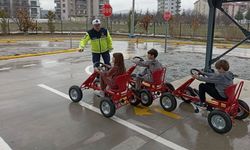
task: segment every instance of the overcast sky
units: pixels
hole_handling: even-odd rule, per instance
[[[132,0],[110,0],[110,4],[112,5],[114,13],[115,12],[120,11],[127,10],[131,9],[132,5]],[[150,9],[148,10],[156,11],[157,9],[157,0],[135,0],[136,4],[135,8],[138,10],[145,10]],[[48,9],[50,10],[54,9],[54,0],[40,0],[41,6],[44,9]],[[182,0],[182,8],[180,9],[191,9],[193,8],[193,4],[195,0]]]

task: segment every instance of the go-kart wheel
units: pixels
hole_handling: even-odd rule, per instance
[[[163,93],[161,97],[160,98],[160,104],[164,110],[170,112],[174,110],[175,110],[176,106],[177,106],[177,102],[174,96],[170,93]]]
[[[185,94],[192,96],[197,96],[195,93],[193,88],[189,87],[187,87],[186,91],[185,89]],[[185,98],[186,97],[181,97],[182,100],[186,103],[191,103],[191,99]]]
[[[140,93],[135,91],[134,90],[134,95],[132,95],[132,97],[130,99],[130,103],[132,106],[136,106],[140,104],[140,100],[139,97]]]
[[[215,110],[211,112],[208,116],[208,122],[211,128],[216,132],[222,134],[226,133],[230,131],[232,127],[232,121],[229,115],[226,113],[222,111],[219,110]]]
[[[170,83],[166,82],[165,85],[170,91],[165,91],[167,92],[171,92],[175,90],[174,86]]]
[[[248,117],[249,115],[249,106],[244,101],[240,100],[238,100],[239,104],[238,113],[236,117],[235,118],[235,119],[242,120]]]
[[[82,97],[82,91],[80,87],[73,85],[75,86],[70,87],[69,91],[69,95],[70,99],[74,102],[78,102],[81,101]]]
[[[141,90],[140,93],[140,95],[141,101],[140,101],[142,105],[148,107],[149,106],[153,103],[153,99],[152,95],[149,91],[144,89],[145,90]]]
[[[107,98],[103,98],[100,103],[100,110],[104,117],[110,118],[111,117],[115,114],[116,110],[116,108],[114,104],[111,100],[112,99]]]

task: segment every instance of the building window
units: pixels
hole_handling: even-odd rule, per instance
[[[35,1],[31,1],[31,5],[32,7],[36,7],[37,6],[37,2]]]
[[[63,8],[65,8],[65,4],[63,4]]]
[[[64,13],[67,11],[63,10],[63,14]]]

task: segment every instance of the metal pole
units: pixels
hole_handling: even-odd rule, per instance
[[[88,17],[86,17],[86,31],[88,31]]]
[[[156,25],[155,20],[153,24],[154,30],[153,28],[154,32],[154,36],[155,38],[156,30]]]
[[[164,51],[166,54],[167,50],[167,28],[168,22],[166,20],[165,25],[165,51]]]
[[[72,27],[71,25],[70,34],[70,48],[72,48],[72,32],[71,29],[72,31]],[[72,20],[71,19],[71,15],[70,18],[70,24]]]
[[[182,24],[180,22],[180,31],[179,36],[181,39],[182,33]]]
[[[10,34],[10,23],[8,18],[8,34]]]
[[[111,25],[110,23],[111,26],[110,31],[110,35],[112,32],[113,26],[112,22],[113,23],[111,19],[110,20]]]
[[[135,15],[135,0],[133,0],[132,3],[132,10],[131,23],[130,33],[131,31],[130,36],[130,37],[134,37],[134,25],[135,19],[134,21],[135,17],[134,19]]]
[[[212,1],[208,1],[210,9],[209,7],[209,15],[208,26],[207,43],[206,54],[205,67],[205,71],[209,72],[211,69],[211,63],[213,51],[214,34],[215,22],[216,12],[216,8],[213,3]]]
[[[107,18],[106,16],[106,27],[109,31],[109,21],[108,23],[109,19],[108,16]]]
[[[38,34],[38,21],[36,19],[36,34]]]
[[[61,34],[63,34],[63,23],[61,18]]]

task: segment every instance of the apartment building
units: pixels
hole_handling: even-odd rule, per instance
[[[158,0],[158,12],[170,11],[173,15],[180,14],[181,10],[181,0]]]
[[[105,2],[109,2],[109,0],[56,0],[54,1],[56,5],[55,7],[56,13],[58,19],[66,20],[70,20],[70,18],[83,17],[85,17],[92,18],[101,16],[101,11],[102,7]]]
[[[209,14],[209,8],[208,1],[206,0],[197,0],[194,4],[194,10],[195,12],[205,16],[208,16]]]
[[[16,14],[19,9],[27,9],[29,11],[30,15],[32,18],[39,19],[40,17],[40,5],[39,0],[0,0],[0,9],[5,11],[8,15],[10,17],[16,17]]]
[[[231,17],[235,17],[235,16],[239,10],[240,11],[243,13],[246,12],[249,7],[250,9],[250,3],[248,2],[236,2],[234,3],[224,3],[222,7],[224,8],[224,9]],[[209,6],[207,0],[197,0],[194,4],[194,9],[197,13],[208,16],[209,12]],[[218,11],[217,15],[219,14],[221,15],[220,11]]]

